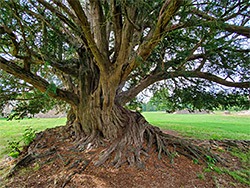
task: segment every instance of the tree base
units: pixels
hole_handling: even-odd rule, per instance
[[[118,138],[111,143],[103,140],[100,146],[100,140],[94,139],[89,143],[77,140],[72,126],[63,126],[45,130],[45,131],[38,133],[34,141],[22,151],[19,162],[16,165],[11,171],[11,175],[19,166],[26,166],[33,161],[42,160],[44,165],[54,160],[60,159],[63,166],[69,169],[77,169],[80,171],[91,163],[96,167],[103,166],[110,166],[117,168],[126,165],[129,167],[135,167],[139,169],[144,168],[148,161],[152,160],[152,155],[157,156],[157,160],[161,159],[165,162],[172,164],[175,158],[177,158],[181,155],[189,158],[195,162],[198,163],[206,162],[211,159],[218,162],[223,162],[218,155],[212,153],[206,148],[194,145],[192,143],[180,138],[163,133],[159,128],[151,125],[146,122],[143,122],[145,128],[143,132],[134,131],[134,133],[140,133],[141,142],[133,138],[131,130],[121,138]]]
[[[201,166],[194,164],[198,162],[214,162],[214,159],[221,162],[220,157],[213,152],[207,150],[211,145],[203,145],[199,143],[200,146],[192,144],[191,141],[186,140],[163,133],[160,129],[144,122],[145,131],[143,133],[143,143],[138,147],[134,144],[124,144],[130,141],[136,143],[134,140],[126,139],[128,135],[124,134],[124,136],[111,143],[104,141],[97,148],[97,143],[100,144],[100,142],[94,139],[89,143],[83,143],[82,139],[78,142],[72,126],[63,126],[45,130],[45,131],[38,133],[34,141],[27,147],[23,150],[19,161],[9,175],[13,175],[20,166],[30,166],[33,168],[39,168],[39,170],[44,170],[48,168],[52,169],[58,173],[61,171],[60,178],[56,184],[63,187],[67,185],[76,174],[80,174],[88,168],[93,168],[93,166],[101,166],[110,169],[121,167],[121,169],[132,168],[140,168],[152,169],[152,167],[159,168],[168,168],[173,169],[178,168],[178,164],[183,162],[193,166]],[[234,142],[224,141],[220,144],[233,144]],[[99,167],[97,168],[104,169]]]

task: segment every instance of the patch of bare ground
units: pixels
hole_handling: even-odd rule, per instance
[[[157,153],[149,152],[150,158],[146,159],[146,164],[144,169],[138,169],[135,167],[129,167],[126,163],[119,168],[115,168],[108,165],[96,168],[93,164],[92,157],[99,153],[102,148],[94,150],[84,151],[76,150],[71,128],[61,127],[56,128],[47,130],[38,134],[36,138],[29,147],[25,148],[20,158],[26,155],[27,159],[19,168],[12,173],[10,177],[1,179],[2,187],[74,187],[125,188],[136,187],[140,188],[151,187],[162,187],[166,188],[175,187],[199,187],[203,188],[222,187],[247,187],[249,186],[234,179],[225,173],[219,175],[216,171],[205,172],[204,169],[208,167],[204,164],[196,164],[191,160],[182,155],[176,154],[171,164],[166,156],[159,160]],[[249,150],[249,141],[242,142],[238,141],[202,140],[188,140],[202,147],[209,147],[215,153],[219,154],[226,159],[226,168],[233,170],[242,168],[240,160],[236,157],[227,152],[230,147],[241,147],[245,150]],[[26,154],[32,151],[36,153],[36,157],[30,158]],[[220,152],[217,150],[224,150],[224,152]],[[7,168],[6,165],[2,169]]]

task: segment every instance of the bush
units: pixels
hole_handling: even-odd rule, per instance
[[[12,158],[17,158],[19,154],[21,149],[22,149],[21,142],[22,140],[24,143],[24,145],[27,145],[32,142],[36,135],[35,136],[36,131],[30,127],[30,128],[25,129],[25,131],[23,135],[21,140],[17,141],[7,141],[8,143],[7,149],[9,152],[9,156],[14,157]]]

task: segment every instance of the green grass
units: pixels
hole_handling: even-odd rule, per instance
[[[233,148],[233,149],[230,153],[240,159],[242,163],[241,164],[242,166],[237,170],[228,169],[228,168],[224,166],[220,166],[220,167],[213,164],[212,163],[208,164],[208,168],[205,168],[203,172],[208,173],[212,171],[212,170],[218,173],[218,174],[222,174],[224,173],[229,175],[236,180],[245,184],[250,185],[250,151],[243,151],[243,153],[240,149],[236,148]]]
[[[65,125],[66,119],[67,118],[50,118],[52,119],[46,118],[37,119],[32,119],[16,120],[10,121],[6,121],[6,119],[0,119],[0,158],[2,158],[7,152],[6,148],[8,141],[7,143],[8,140],[12,141],[16,141],[20,140],[25,130],[26,129],[30,127],[38,132],[39,132],[46,129],[47,128],[55,127],[56,126]]]
[[[163,129],[169,129],[178,131],[181,135],[198,139],[233,139],[246,140],[250,140],[250,116],[243,116],[223,115],[219,113],[213,114],[169,114],[162,112],[143,112],[143,114],[149,123],[157,126]]]
[[[193,138],[202,139],[222,139],[226,138],[229,139],[250,140],[250,116],[236,116],[228,115],[226,116],[219,113],[215,114],[201,114],[197,115],[193,114],[169,114],[162,112],[144,112],[143,114],[150,123],[154,125],[158,126],[164,129],[170,129],[179,131],[180,134]],[[14,140],[19,140],[22,136],[26,128],[31,127],[39,132],[40,131],[49,128],[65,124],[67,118],[43,118],[37,119],[32,119],[16,120],[10,121],[6,121],[6,119],[0,119],[0,158],[7,153],[6,148],[7,144],[7,140],[13,141]]]
[[[162,112],[144,112],[143,114],[148,121],[153,125],[159,126],[163,129],[169,129],[178,131],[182,135],[187,136],[191,138],[204,139],[229,139],[250,140],[250,116],[244,116],[222,115],[221,113],[211,114],[169,114]],[[8,140],[12,141],[16,140],[17,141],[21,139],[23,134],[26,129],[30,127],[38,132],[44,130],[48,128],[64,125],[66,121],[66,118],[42,118],[40,119],[26,119],[22,120],[6,121],[6,119],[0,119],[0,158],[1,158],[8,153],[6,149],[7,143]],[[208,173],[212,170],[218,173],[225,173],[231,175],[235,179],[248,185],[250,185],[250,173],[249,169],[250,165],[250,151],[248,152],[232,151],[231,153],[236,156],[240,158],[242,161],[243,168],[239,170],[230,171],[225,168],[221,168],[217,167],[213,164],[213,168],[208,168],[204,169],[204,173]],[[206,179],[203,173],[197,175],[199,179]],[[33,170],[39,170],[39,166],[35,166]],[[1,176],[1,170],[0,173]]]

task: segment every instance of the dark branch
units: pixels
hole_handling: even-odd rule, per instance
[[[0,25],[0,34],[7,34],[10,38],[12,42],[14,49],[12,55],[15,56],[18,54],[19,48],[19,43],[16,41],[17,39],[16,35],[12,32],[12,30],[8,28],[8,27],[4,25]]]
[[[141,58],[143,60],[141,61],[137,61],[135,57],[131,60],[124,73],[122,80],[126,80],[126,77],[137,67],[150,56],[151,53],[154,48],[158,43],[165,33],[168,25],[169,24],[172,17],[178,10],[182,4],[184,2],[181,0],[174,0],[170,1],[166,1],[163,6],[160,12],[159,18],[157,22],[153,33],[149,40],[145,42],[139,47],[137,56]]]
[[[250,38],[250,27],[238,26],[234,25],[226,24],[225,30],[229,32],[235,33],[248,37],[246,38]]]
[[[75,21],[79,20],[77,18],[69,8],[63,4],[61,0],[53,0],[54,3],[58,6],[65,12],[70,16],[70,18],[74,20]]]
[[[225,22],[224,26],[224,30],[225,30],[232,33],[236,33],[247,37],[250,38],[250,27],[239,26],[235,25],[227,24]],[[205,25],[210,26],[211,24],[216,27],[218,28],[216,29],[220,29],[222,28],[218,25],[212,23],[215,23],[219,21],[225,21],[222,19],[217,19],[201,11],[196,9],[192,9],[192,13],[193,13],[209,21],[207,22],[202,22],[202,25],[205,26]]]
[[[48,64],[54,68],[61,71],[74,77],[77,77],[79,74],[79,70],[77,66],[77,60],[75,59],[67,60],[63,61],[59,61],[53,60],[45,55],[44,54],[43,58],[38,54],[35,52],[31,51],[32,55],[39,61],[44,62],[44,60],[47,61]]]
[[[106,20],[104,16],[102,7],[101,2],[102,1],[96,0],[90,0],[91,9],[91,13],[93,22],[94,38],[96,39],[96,43],[100,51],[104,56],[105,54],[105,58],[108,59],[108,41],[106,31]]]
[[[12,62],[8,61],[2,57],[0,57],[0,69],[1,69],[10,74],[29,83],[39,90],[43,92],[45,92],[47,91],[49,96],[54,98],[57,99],[65,101],[73,105],[77,105],[78,103],[78,98],[75,94],[68,91],[65,91],[57,88],[56,91],[56,93],[51,92],[53,91],[48,91],[49,86],[51,85],[47,82],[47,81],[36,75],[24,69]]]
[[[230,87],[245,88],[250,88],[250,82],[231,82],[221,78],[217,76],[210,73],[200,72],[196,71],[194,72],[187,72],[188,76],[190,74],[189,78],[190,77],[193,77],[206,79],[217,83],[222,85]]]
[[[28,10],[25,10],[27,13],[33,16],[35,16],[35,17],[43,22],[54,31],[69,44],[72,46],[78,46],[75,38],[73,38],[72,34],[70,35],[66,32],[64,32],[68,35],[67,36],[54,26],[52,25],[54,24],[50,24],[50,22],[44,17],[43,16],[32,11],[27,9]],[[71,39],[71,40],[69,39],[70,37]]]
[[[119,5],[117,5],[117,1],[116,0],[112,0],[112,6],[113,20],[113,24],[115,36],[115,47],[114,52],[115,52],[114,56],[113,61],[115,61],[118,55],[119,50],[120,50],[122,35],[122,25],[123,27],[122,18],[122,13],[121,6]]]
[[[67,63],[70,61],[64,62],[66,63],[61,62],[57,62],[55,61],[52,60],[48,61],[51,66],[61,71],[74,77],[78,77],[79,73],[79,71],[77,67],[78,66],[74,66]]]
[[[135,24],[134,21],[131,19],[129,14],[128,13],[126,5],[124,9],[125,15],[126,17],[129,22],[137,31],[141,31],[141,26],[140,28],[137,24],[136,26],[136,22]]]
[[[78,0],[73,0],[75,1],[68,0],[68,2],[74,11],[81,23],[81,26],[84,33],[89,47],[96,60],[96,63],[100,70],[105,70],[105,65],[108,66],[109,64],[109,60],[102,55],[97,46],[97,45],[94,40],[91,32],[90,25],[88,21],[87,17],[84,12],[80,3]]]
[[[50,4],[47,2],[43,0],[36,0],[40,3],[46,8],[52,12],[52,13],[56,14],[57,17],[65,23],[72,29],[75,31],[78,31],[77,26],[70,20],[66,17],[60,12]]]

